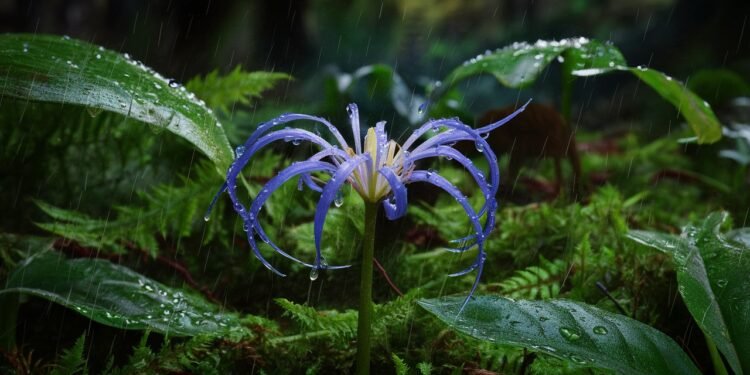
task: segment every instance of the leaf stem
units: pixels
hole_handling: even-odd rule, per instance
[[[575,78],[572,74],[573,68],[573,59],[566,50],[562,55],[564,59],[561,66],[562,85],[561,90],[561,113],[568,126],[570,126],[572,99],[573,81],[574,83]]]
[[[370,371],[371,330],[373,310],[372,293],[374,248],[376,220],[378,207],[378,203],[365,201],[365,223],[362,254],[360,292],[357,337],[357,347],[356,374],[361,375],[367,375]]]
[[[728,372],[714,342],[709,336],[704,334],[709,353],[713,364],[714,369],[714,373],[718,375],[728,375]]]

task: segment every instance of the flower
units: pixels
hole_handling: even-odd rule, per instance
[[[473,263],[467,268],[449,275],[459,277],[477,269],[477,275],[469,296],[475,291],[481,276],[485,259],[484,242],[494,225],[497,202],[495,197],[499,184],[499,174],[496,157],[485,139],[489,132],[508,122],[526,108],[527,103],[502,120],[477,129],[472,128],[455,118],[431,120],[416,129],[401,146],[387,137],[384,120],[368,129],[362,141],[358,109],[354,103],[347,106],[355,146],[351,148],[337,128],[323,118],[301,114],[284,114],[259,126],[243,145],[237,148],[237,157],[228,170],[226,180],[209,206],[209,212],[221,194],[228,191],[235,211],[242,217],[248,241],[254,254],[267,268],[280,276],[285,276],[263,257],[257,246],[256,236],[269,245],[281,255],[311,269],[311,278],[317,277],[319,270],[350,267],[327,265],[321,253],[321,237],[327,213],[332,203],[338,199],[339,190],[348,182],[364,200],[373,203],[382,202],[387,219],[394,220],[404,215],[407,207],[407,184],[414,182],[425,182],[444,190],[460,204],[471,222],[473,235],[452,241],[463,243],[460,247],[446,249],[452,252],[464,252],[476,246],[478,253]],[[292,178],[298,178],[299,188],[306,186],[320,194],[314,217],[314,238],[316,253],[313,263],[305,262],[285,252],[270,240],[258,219],[259,212],[270,195],[283,184]],[[298,145],[304,140],[319,147],[320,151],[303,161],[295,162],[271,178],[247,207],[239,199],[236,188],[239,173],[259,150],[271,143],[280,140]],[[478,211],[473,208],[464,194],[436,171],[415,168],[418,161],[436,157],[449,158],[466,169],[476,182],[484,198],[484,203]],[[467,157],[451,146],[460,141],[474,142],[477,149],[488,160],[489,176],[485,176]],[[300,120],[316,122],[325,126],[335,140],[335,144],[330,143],[319,135],[303,129],[289,127],[273,130],[285,124]],[[313,172],[330,176],[327,180],[312,177]],[[430,131],[436,134],[420,143],[420,138]],[[484,225],[479,222],[485,216]]]

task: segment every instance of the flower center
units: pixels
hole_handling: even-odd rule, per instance
[[[376,202],[380,200],[390,193],[391,189],[389,183],[379,172],[381,168],[386,167],[390,168],[397,176],[401,177],[403,172],[403,153],[399,144],[392,140],[386,141],[385,133],[381,133],[380,140],[374,127],[370,127],[364,139],[364,146],[361,154],[369,154],[372,163],[363,163],[351,174],[350,181],[355,190],[365,199],[372,202]],[[354,157],[355,151],[350,148],[346,151]]]

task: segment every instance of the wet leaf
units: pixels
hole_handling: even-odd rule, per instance
[[[516,43],[495,51],[488,51],[469,60],[451,72],[444,80],[440,88],[433,93],[433,98],[438,98],[457,82],[468,77],[480,74],[492,74],[504,87],[521,88],[531,85],[549,64],[556,60],[570,65],[574,76],[591,76],[620,71],[630,72],[654,89],[661,96],[675,106],[688,122],[696,135],[699,143],[711,143],[719,140],[722,134],[721,126],[709,104],[688,89],[683,83],[655,70],[641,67],[628,67],[620,51],[613,45],[583,38],[571,38],[558,41],[538,41],[534,44]]]
[[[517,301],[497,296],[481,296],[472,300],[459,316],[458,312],[464,297],[450,297],[419,301],[420,305],[454,329],[479,339],[503,345],[522,347],[564,359],[579,366],[607,369],[626,374],[700,374],[687,356],[671,338],[649,326],[624,316],[608,312],[583,303],[564,300],[536,301],[521,300]]]
[[[47,251],[26,259],[8,278],[5,289],[1,293],[23,293],[43,298],[63,305],[101,324],[124,329],[150,330],[170,335],[182,336],[205,335],[226,335],[232,332],[241,332],[243,329],[236,316],[219,312],[219,307],[191,294],[166,286],[122,266],[103,260],[85,258],[67,259],[59,253]]]
[[[719,232],[720,227],[727,217],[727,213],[712,213],[698,226],[689,225],[684,228],[681,236],[643,231],[629,231],[628,237],[643,244],[672,255],[676,265],[679,290],[688,309],[703,332],[713,340],[719,350],[726,358],[735,373],[741,374],[745,371],[750,371],[750,278],[747,271],[750,267],[750,248],[747,241],[747,228],[733,231],[726,236]]]
[[[586,70],[601,69],[618,66],[625,66],[626,62],[618,49],[611,45],[582,38],[573,38],[557,41],[538,41],[534,44],[522,43],[515,43],[493,52],[488,50],[483,54],[464,62],[462,66],[455,69],[444,79],[443,89],[453,85],[458,81],[477,74],[492,74],[502,85],[513,88],[521,88],[531,85],[551,62],[557,60],[572,59],[571,63],[575,70]]]
[[[103,111],[114,112],[167,130],[182,137],[197,147],[224,172],[233,159],[232,151],[221,125],[211,111],[191,93],[178,83],[169,80],[128,56],[81,41],[59,36],[22,34],[7,34],[0,36],[0,97],[7,96],[25,100],[81,105],[87,107],[93,116]]]

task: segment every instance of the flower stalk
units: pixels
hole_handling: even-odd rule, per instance
[[[378,208],[378,203],[369,202],[365,201],[365,222],[362,255],[362,260],[360,280],[360,293],[358,318],[357,341],[356,374],[361,375],[369,374],[370,365],[371,331],[373,312],[372,290],[373,274],[373,264],[375,241],[376,220]]]

